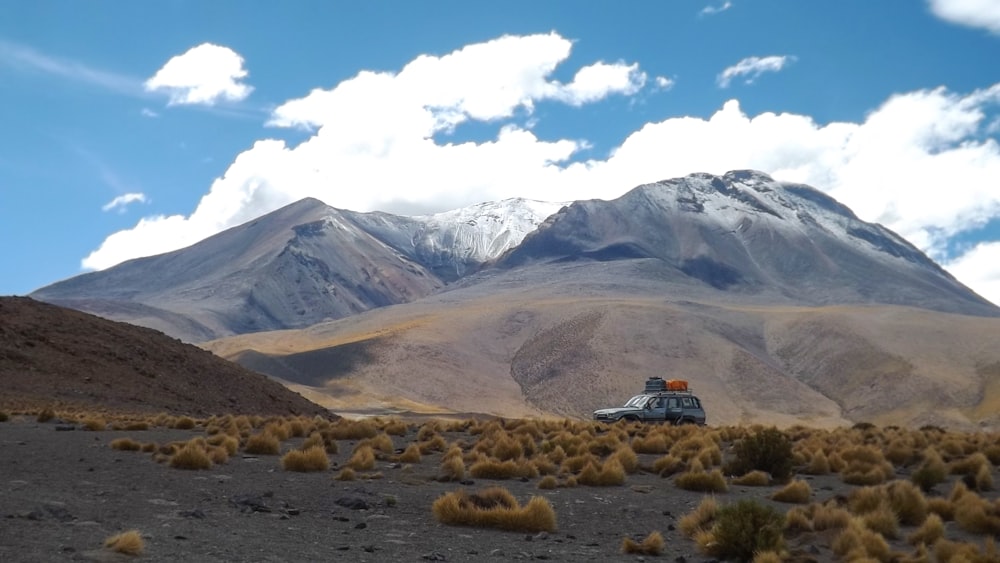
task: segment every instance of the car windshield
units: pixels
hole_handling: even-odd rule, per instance
[[[648,395],[636,395],[629,400],[623,407],[643,408],[649,397]]]

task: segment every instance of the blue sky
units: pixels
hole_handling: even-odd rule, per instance
[[[55,281],[131,258],[178,248],[309,195],[336,207],[416,214],[514,196],[553,201],[616,197],[636,185],[700,171],[718,173],[737,168],[758,168],[780,179],[810,183],[848,204],[862,219],[883,223],[919,246],[980,294],[1000,302],[1000,2],[996,0],[862,1],[816,2],[747,0],[646,2],[509,1],[485,8],[469,2],[79,2],[45,1],[0,3],[0,238],[0,294],[23,294]]]

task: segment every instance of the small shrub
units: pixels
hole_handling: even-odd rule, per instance
[[[621,549],[622,553],[631,554],[649,555],[656,556],[661,554],[665,543],[661,533],[657,531],[653,531],[640,542],[636,542],[633,538],[629,537],[624,538]]]
[[[719,510],[716,522],[711,531],[715,543],[711,547],[711,555],[723,558],[732,558],[744,561],[751,560],[756,553],[766,551],[779,551],[783,545],[784,516],[775,509],[752,500],[744,499],[735,504],[723,507]]]
[[[991,535],[995,536],[1000,535],[1000,516],[988,502],[974,494],[970,493],[955,502],[955,520],[962,529],[974,534]]]
[[[390,420],[382,430],[387,434],[391,436],[398,436],[400,437],[405,436],[408,430],[408,425],[400,420]]]
[[[789,503],[804,504],[808,502],[811,496],[812,492],[810,485],[806,481],[800,480],[795,480],[773,494],[771,498],[775,501]]]
[[[208,445],[216,446],[225,450],[228,455],[235,455],[239,448],[239,441],[236,437],[225,434],[219,434],[210,437],[207,441]]]
[[[292,437],[301,437],[305,436],[308,428],[306,423],[299,419],[294,419],[289,422],[289,427],[290,433]]]
[[[330,468],[330,463],[325,450],[322,446],[314,446],[306,450],[291,450],[283,456],[281,461],[283,469],[287,471],[306,472],[313,472],[324,471]]]
[[[148,422],[144,421],[131,421],[125,425],[124,429],[128,431],[147,431],[150,426]]]
[[[8,421],[10,417],[8,413],[4,411],[0,411],[0,422],[6,422]]]
[[[198,470],[211,468],[212,462],[204,447],[192,440],[186,444],[170,458],[169,465],[174,468],[190,470]]]
[[[49,408],[46,408],[38,413],[36,420],[40,423],[44,423],[48,422],[52,420],[57,416],[53,409]]]
[[[110,444],[111,449],[126,451],[138,451],[142,449],[142,444],[130,438],[120,438],[112,441]]]
[[[811,475],[825,475],[831,472],[831,466],[829,460],[823,451],[819,449],[811,458],[808,464],[803,471],[803,473]]]
[[[303,442],[299,449],[304,450],[317,446],[321,446],[325,448],[326,443],[321,433],[319,432],[312,432]]]
[[[727,467],[727,473],[735,475],[742,475],[753,470],[760,470],[769,473],[775,481],[784,482],[791,476],[793,462],[792,443],[784,433],[774,428],[766,428],[737,442],[734,447],[735,457]]]
[[[665,437],[658,433],[653,435],[645,437],[637,437],[633,439],[631,446],[635,453],[646,454],[665,454],[671,449]]]
[[[813,528],[817,531],[846,528],[851,523],[851,514],[846,510],[840,507],[825,504],[816,506],[812,519]]]
[[[938,515],[943,521],[950,521],[954,519],[954,504],[948,499],[940,497],[933,497],[927,500],[927,504],[929,513]]]
[[[505,489],[494,487],[477,494],[470,495],[462,490],[446,494],[434,501],[432,511],[436,519],[444,524],[468,526],[497,528],[505,530],[527,532],[556,531],[556,515],[549,502],[543,497],[535,496],[522,508]]]
[[[104,545],[115,552],[133,556],[138,556],[143,552],[144,546],[144,541],[138,531],[134,530],[130,530],[111,536],[105,540]]]
[[[207,453],[213,465],[221,465],[228,462],[230,455],[228,450],[223,446],[213,446],[208,449]]]
[[[261,432],[248,437],[244,450],[246,453],[254,455],[276,455],[280,453],[280,442],[278,438],[269,432]]]
[[[615,451],[611,456],[620,463],[626,473],[633,474],[638,470],[639,464],[638,458],[635,452],[631,448],[623,447]]]

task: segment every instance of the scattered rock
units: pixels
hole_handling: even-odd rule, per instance
[[[437,551],[422,555],[422,559],[432,561],[448,561],[447,557],[443,554]]]
[[[59,424],[54,427],[56,432],[57,431],[73,431],[77,430],[75,425],[67,424]]]
[[[334,501],[336,505],[354,510],[367,510],[371,508],[368,502],[364,499],[357,497],[341,497]]]
[[[264,501],[262,497],[248,494],[238,495],[230,499],[230,503],[244,513],[259,512],[269,513],[271,510]],[[268,496],[266,492],[264,496]]]
[[[178,514],[182,517],[186,518],[205,519],[205,513],[200,509],[192,509],[194,510],[179,511]]]
[[[361,522],[357,524],[356,524],[354,528],[357,529],[363,529],[367,528],[367,524],[365,522]]]

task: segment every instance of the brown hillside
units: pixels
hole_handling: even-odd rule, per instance
[[[128,412],[166,412],[199,415],[218,413],[329,415],[328,411],[264,376],[222,359],[200,348],[182,343],[157,331],[105,319],[21,297],[0,297],[0,408],[14,409],[42,407],[100,409]]]
[[[417,405],[503,416],[552,415],[587,419],[595,408],[620,405],[641,389],[645,379],[653,375],[689,380],[706,405],[710,424],[803,424],[823,427],[868,422],[918,427],[927,423],[967,429],[996,427],[1000,390],[1000,319],[957,315],[896,306],[804,307],[668,301],[617,292],[616,297],[586,295],[586,290],[555,291],[541,286],[497,295],[461,296],[459,291],[301,330],[246,335],[205,344],[217,354],[291,383],[293,388],[318,392],[310,398],[338,411],[361,407],[412,410]]]

